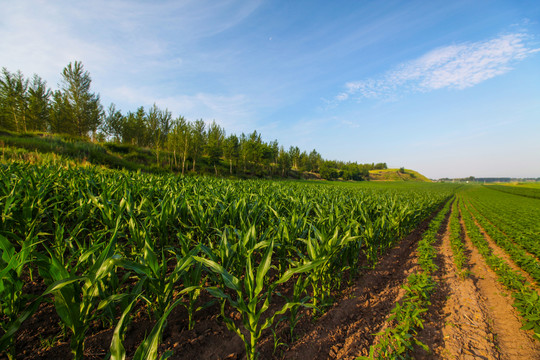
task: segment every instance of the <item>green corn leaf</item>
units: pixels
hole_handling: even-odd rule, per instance
[[[274,283],[275,285],[280,284],[285,282],[289,280],[293,275],[310,271],[325,263],[328,260],[325,258],[314,261],[311,261],[297,267],[288,269],[281,277],[281,278]]]
[[[272,254],[274,249],[274,243],[275,242],[271,241],[267,248],[267,249],[259,265],[257,270],[256,281],[255,295],[257,296],[262,290],[264,283],[264,279],[271,265]]]
[[[161,342],[163,332],[166,326],[167,322],[167,318],[172,310],[183,300],[179,299],[172,304],[168,308],[162,317],[158,321],[153,328],[150,334],[137,349],[134,355],[133,360],[154,360],[158,358],[158,348]]]
[[[127,319],[128,319],[132,308],[138,298],[137,296],[136,298],[132,300],[124,310],[118,323],[115,328],[111,342],[110,348],[111,360],[125,360],[126,355],[124,346],[123,345],[123,341]]]
[[[242,291],[239,285],[240,281],[234,276],[228,273],[222,266],[218,264],[214,261],[196,256],[194,256],[193,259],[202,263],[211,270],[222,277],[225,285],[229,288],[236,291]]]

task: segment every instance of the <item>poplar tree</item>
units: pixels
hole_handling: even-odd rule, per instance
[[[192,142],[191,153],[193,162],[192,163],[192,171],[196,172],[195,171],[196,166],[196,162],[201,156],[205,146],[206,134],[206,127],[205,122],[201,119],[195,121],[195,122],[191,124],[191,135]]]
[[[75,61],[74,63],[70,63],[62,70],[62,81],[60,85],[61,91],[61,102],[55,95],[55,101],[60,101],[57,105],[67,115],[70,127],[66,127],[67,132],[71,134],[86,137],[96,132],[101,123],[103,115],[103,110],[100,101],[99,95],[91,92],[90,89],[92,80],[88,71],[85,71],[81,62]]]

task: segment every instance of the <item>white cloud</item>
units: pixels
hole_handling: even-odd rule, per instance
[[[156,91],[150,88],[137,89],[124,86],[115,88],[109,89],[108,93],[115,98],[121,98],[132,108],[143,106],[147,109],[154,103],[159,107],[171,111],[174,117],[183,116],[188,120],[192,121],[201,118],[208,123],[214,120],[229,132],[234,133],[239,133],[253,126],[254,115],[251,109],[250,101],[244,94],[225,95],[202,93],[197,93],[193,95],[177,95],[165,97],[156,97]]]
[[[540,50],[531,48],[526,43],[528,36],[524,33],[515,33],[501,36],[490,40],[446,46],[433,50],[414,60],[402,64],[384,74],[378,78],[364,80],[345,84],[345,91],[335,96],[335,101],[339,102],[346,100],[352,96],[369,99],[380,98],[391,98],[400,93],[409,92],[426,92],[444,88],[457,89],[463,89],[471,87],[484,81],[507,72],[512,69],[513,64]]]
[[[3,16],[0,22],[0,65],[11,71],[21,70],[26,76],[36,73],[43,77],[53,88],[59,80],[62,68],[72,61],[81,60],[96,81],[102,79],[103,83],[117,82],[125,83],[127,78],[135,77],[150,81],[160,76],[164,72],[186,68],[190,58],[200,59],[194,47],[202,38],[212,36],[235,26],[252,14],[261,4],[261,0],[246,2],[239,0],[227,0],[216,2],[211,0],[161,1],[157,2],[120,0],[100,0],[81,2],[66,0],[45,1],[41,0],[8,1],[2,4]]]

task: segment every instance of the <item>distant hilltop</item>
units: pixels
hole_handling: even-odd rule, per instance
[[[374,181],[418,181],[431,182],[431,180],[419,173],[413,170],[401,168],[399,169],[392,169],[370,170],[369,173],[369,180]]]

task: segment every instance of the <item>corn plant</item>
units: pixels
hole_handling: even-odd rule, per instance
[[[221,301],[221,315],[228,329],[234,332],[241,338],[245,345],[246,355],[249,360],[257,358],[257,342],[264,330],[272,326],[277,316],[283,314],[295,304],[287,303],[263,321],[262,316],[269,308],[272,294],[275,288],[288,280],[295,274],[313,270],[318,267],[322,261],[308,262],[298,267],[289,269],[280,277],[267,286],[267,290],[263,291],[265,283],[268,279],[268,271],[270,270],[274,243],[272,239],[268,245],[258,267],[254,268],[253,263],[256,259],[254,250],[249,252],[246,261],[245,275],[243,281],[228,272],[223,266],[212,260],[195,256],[194,259],[205,265],[208,270],[220,276],[221,280],[220,287],[214,286],[206,288],[209,293]],[[226,303],[240,313],[242,320],[242,326],[250,336],[245,336],[239,325],[227,316],[225,309]],[[232,296],[226,292],[226,287],[234,292]]]
[[[137,348],[132,359],[135,360],[158,360],[158,348],[161,342],[163,333],[167,324],[167,318],[171,312],[177,305],[181,303],[182,297],[173,303],[169,304],[162,315],[156,323],[150,333]],[[137,296],[124,310],[117,325],[116,325],[111,342],[110,349],[110,360],[125,360],[126,354],[123,344],[125,332],[131,311],[138,298]],[[170,351],[166,351],[159,359],[164,360],[174,354]]]
[[[300,307],[313,308],[314,306],[308,302],[312,299],[307,292],[307,288],[309,283],[309,279],[305,276],[299,276],[296,281],[293,290],[292,296],[288,296],[278,293],[278,295],[283,296],[286,300],[287,303],[291,303],[292,305],[287,316],[289,325],[289,337],[291,342],[294,342],[296,340],[295,333],[295,328],[302,316],[300,313]]]
[[[4,236],[0,235],[0,275],[0,328],[6,334],[9,328],[16,323],[17,318],[19,317],[25,308],[28,297],[22,291],[24,283],[21,276],[26,264],[31,261],[32,252],[35,245],[31,240],[23,242],[23,246],[18,253],[12,243]],[[9,359],[14,358],[13,336],[5,339],[5,344],[0,345],[0,352],[5,348],[9,348],[7,355]]]
[[[114,254],[116,243],[116,232],[111,240],[92,265],[83,275],[75,276],[69,273],[64,266],[52,253],[48,262],[41,264],[42,272],[55,281],[43,294],[42,298],[53,294],[55,308],[63,323],[72,333],[70,345],[71,351],[75,360],[83,358],[85,336],[91,322],[98,317],[97,307],[103,308],[109,300],[101,298],[101,291],[108,286],[107,279],[114,269],[120,262],[119,256]],[[89,256],[93,254],[85,254]]]
[[[343,264],[339,255],[349,243],[354,241],[358,238],[351,236],[349,232],[341,235],[337,227],[332,235],[323,234],[313,227],[314,236],[309,235],[307,239],[298,239],[306,244],[307,255],[299,254],[302,260],[296,264],[318,262],[322,265],[316,267],[308,275],[309,281],[313,291],[313,298],[314,312],[320,311],[320,307],[327,306],[331,301],[330,295],[333,288],[339,285],[342,275],[347,266]]]
[[[168,264],[171,259],[167,259],[165,255],[165,250],[161,253],[161,262],[152,248],[149,240],[147,238],[140,262],[123,261],[121,264],[126,269],[132,270],[141,277],[141,281],[145,282],[146,293],[142,297],[148,304],[151,310],[152,316],[157,319],[161,318],[164,314],[172,301],[175,293],[175,286],[188,271],[192,262],[192,256],[200,252],[198,247],[191,250],[186,256],[182,257],[178,256],[173,270],[169,271]],[[174,250],[169,250],[174,253]]]
[[[188,329],[192,330],[195,324],[194,315],[197,312],[212,305],[214,303],[212,302],[207,303],[202,306],[197,306],[197,302],[203,288],[202,286],[207,278],[202,276],[203,265],[199,262],[195,262],[188,271],[182,272],[180,276],[182,283],[187,294],[187,301],[181,303],[186,309],[188,313]],[[192,252],[193,256],[196,253]],[[179,258],[178,261],[182,261]]]

